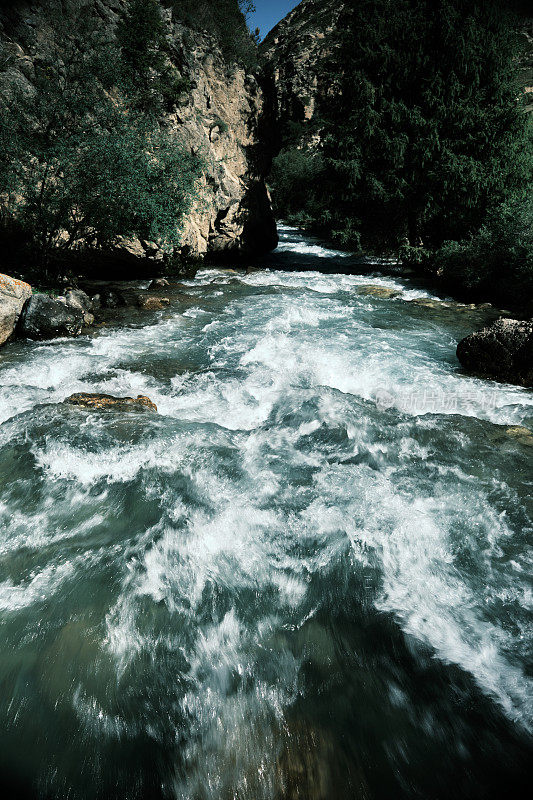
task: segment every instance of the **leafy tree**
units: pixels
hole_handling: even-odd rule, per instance
[[[116,64],[118,56],[113,46],[92,19],[93,48],[86,48],[87,30],[61,39],[37,70],[35,91],[14,85],[0,112],[0,142],[3,146],[0,161],[0,171],[7,212],[24,226],[44,264],[48,264],[54,252],[85,246],[109,246],[120,236],[134,236],[157,241],[169,251],[178,243],[181,219],[195,196],[201,163],[182,146],[177,139],[150,118],[142,115],[110,85],[101,64]],[[84,38],[84,47],[80,46],[79,35]]]
[[[300,224],[321,220],[325,211],[321,206],[321,185],[326,175],[324,162],[321,154],[299,147],[285,149],[273,160],[272,169],[269,180],[274,189],[272,199],[277,212],[283,219],[289,219]]]
[[[530,313],[533,299],[533,194],[529,192],[524,195],[508,200],[490,212],[483,226],[472,235],[459,242],[451,241],[444,242],[431,260],[431,268],[449,284],[462,286],[475,297],[484,296],[499,304],[506,303],[526,309],[528,304]]]

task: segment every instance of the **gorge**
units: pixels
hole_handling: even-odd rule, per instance
[[[429,239],[395,247],[358,247],[359,218],[348,235],[329,224],[349,196],[344,148],[363,116],[349,116],[340,144],[332,123],[339,94],[334,78],[355,11],[372,8],[384,29],[397,10],[430,7],[425,0],[388,2],[304,0],[256,47],[236,0],[15,0],[0,8],[0,173],[3,183],[0,277],[0,790],[2,797],[30,800],[494,800],[528,797],[533,749],[531,568],[533,416],[533,325],[529,319],[528,234],[515,205],[493,212],[509,229],[473,228],[467,243],[477,270],[496,263],[498,273],[479,287],[446,280],[442,247],[431,252],[442,274],[421,253]],[[327,174],[335,176],[339,201],[324,218],[317,186],[335,201]],[[523,91],[530,65],[524,54],[517,92],[516,107],[527,109]],[[274,219],[283,203],[300,225]],[[441,9],[459,8],[458,0],[442,0]],[[520,125],[512,103],[509,127]]]

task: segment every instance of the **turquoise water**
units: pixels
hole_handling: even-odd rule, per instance
[[[91,337],[37,344],[17,343],[0,350],[0,785],[23,797],[228,799],[321,798],[520,798],[530,768],[533,721],[531,492],[533,447],[505,431],[511,426],[533,426],[533,395],[527,390],[464,376],[454,356],[456,341],[482,322],[473,312],[451,307],[432,310],[418,304],[430,294],[398,278],[339,274],[343,256],[282,227],[280,254],[298,270],[243,273],[203,269],[186,289],[196,302],[160,313],[147,326],[104,330]],[[158,405],[159,415],[96,413],[60,404],[76,390],[149,395]],[[397,290],[391,299],[357,294],[368,283]]]

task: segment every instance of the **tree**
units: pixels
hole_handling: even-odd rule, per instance
[[[367,249],[395,248],[406,238],[412,246],[436,247],[445,239],[460,239],[478,229],[491,209],[532,180],[531,137],[517,81],[515,61],[519,45],[514,20],[502,2],[471,0],[348,0],[338,35],[338,46],[323,67],[330,74],[326,83],[331,87],[322,139],[322,151],[327,169],[321,190],[321,206],[331,214],[325,229],[347,243],[360,237]]]
[[[100,247],[113,245],[118,236],[135,236],[158,241],[161,247],[170,251],[179,242],[180,222],[194,198],[202,162],[186,150],[177,139],[152,119],[138,113],[127,97],[119,95],[110,84],[102,64],[116,64],[119,56],[108,38],[99,36],[99,27],[93,20],[87,29],[61,39],[37,72],[34,90],[13,86],[0,112],[0,141],[3,145],[0,170],[7,211],[25,228],[35,250],[46,266],[57,251],[89,246]],[[88,31],[93,35],[92,47],[86,48]],[[79,36],[83,37],[84,47],[80,46]]]

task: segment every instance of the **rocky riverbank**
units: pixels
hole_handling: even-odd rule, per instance
[[[114,282],[110,281],[84,281],[77,287],[68,286],[61,289],[46,292],[35,290],[28,284],[0,273],[0,345],[16,339],[44,340],[59,337],[75,337],[101,327],[149,322],[155,313],[179,302],[183,308],[195,302],[194,298],[186,293],[186,288],[178,281],[171,282],[163,277],[149,281]]]
[[[57,337],[74,337],[101,327],[148,323],[159,312],[177,305],[185,309],[197,303],[197,298],[189,294],[185,285],[162,278],[141,282],[82,281],[78,287],[65,287],[62,293],[52,294],[33,292],[30,285],[0,274],[0,344],[16,338],[36,340],[51,339]],[[429,310],[439,319],[448,313],[454,315],[460,312],[472,314],[472,325],[483,325],[482,329],[474,332],[460,341],[457,350],[457,357],[467,372],[484,377],[529,387],[533,387],[533,322],[525,320],[515,320],[505,316],[490,304],[465,304],[451,300],[440,300],[435,297],[415,297],[408,302]],[[379,284],[368,283],[358,287],[355,292],[361,296],[389,301],[401,296],[399,290]]]

